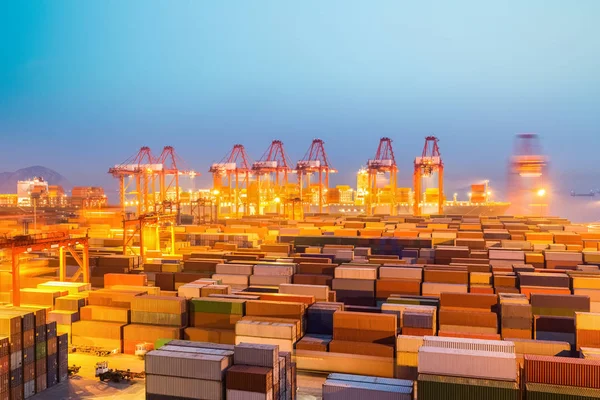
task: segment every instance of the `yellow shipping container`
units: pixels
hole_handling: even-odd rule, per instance
[[[424,341],[424,337],[420,336],[398,335],[396,343],[396,349],[398,353],[418,353],[419,348],[423,345]]]
[[[396,355],[397,360],[396,364],[399,366],[417,367],[418,365],[418,353],[401,352],[397,352]]]
[[[572,285],[573,289],[600,289],[600,277],[572,277]]]
[[[600,330],[600,313],[596,313],[576,312],[575,315],[575,321],[576,329],[587,330]]]
[[[490,285],[492,280],[492,273],[475,272],[471,272],[473,273],[470,273],[470,284],[486,285]]]

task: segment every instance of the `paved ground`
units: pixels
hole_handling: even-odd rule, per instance
[[[81,366],[78,375],[66,381],[33,397],[34,400],[68,400],[93,398],[98,399],[119,399],[140,400],[145,399],[145,387],[144,380],[138,380],[131,383],[123,383],[101,382],[95,376],[95,362],[103,360],[109,361],[109,367],[115,369],[129,369],[134,372],[139,372],[143,370],[144,362],[135,357],[127,355],[115,355],[105,358],[80,354],[69,354],[69,364]],[[325,375],[299,373],[298,378],[298,400],[321,400],[321,386],[325,379]]]

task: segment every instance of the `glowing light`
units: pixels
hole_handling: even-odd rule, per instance
[[[278,197],[277,196],[274,200],[274,202],[278,204],[279,203],[281,202],[281,199]]]
[[[546,195],[546,190],[542,188],[537,191],[537,196],[542,197]]]
[[[216,189],[212,191],[213,195],[218,196],[220,194],[219,190],[216,190]]]

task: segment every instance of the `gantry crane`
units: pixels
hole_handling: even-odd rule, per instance
[[[297,162],[296,169],[298,176],[300,195],[302,202],[307,202],[305,199],[306,195],[304,191],[304,180],[306,180],[306,188],[308,189],[308,204],[312,203],[314,193],[310,179],[312,174],[318,174],[318,180],[317,189],[319,213],[323,213],[324,196],[329,186],[329,174],[338,172],[334,169],[330,165],[325,149],[323,140],[319,139],[314,139],[303,159]]]
[[[541,148],[538,135],[530,133],[516,135],[514,152],[509,164],[508,194],[513,213],[521,215],[543,213],[543,209],[546,204],[547,192],[546,186],[547,182],[548,158],[541,154]]]
[[[397,176],[398,170],[392,146],[392,139],[385,137],[381,138],[374,160],[368,160],[367,168],[369,179],[369,192],[367,196],[368,201],[367,208],[367,214],[372,215],[374,206],[382,203],[380,195],[381,189],[377,187],[377,179],[378,175],[389,173],[389,182],[390,192],[389,194],[390,214],[395,216],[397,208],[396,206],[397,184]]]
[[[438,214],[443,214],[444,196],[443,192],[444,166],[439,149],[438,142],[438,138],[434,136],[426,136],[425,143],[421,157],[415,157],[413,178],[414,184],[414,198],[413,211],[414,215],[421,215],[424,204],[422,204],[423,196],[422,179],[425,177],[432,177],[436,172],[438,177],[437,199],[433,199],[438,205]]]
[[[136,206],[138,216],[150,213],[170,213],[179,209],[179,200],[180,192],[179,179],[180,175],[189,175],[192,179],[198,174],[190,169],[180,170],[177,165],[184,163],[178,156],[172,146],[165,146],[158,157],[154,157],[149,147],[142,147],[137,154],[121,164],[109,169],[109,173],[120,180],[120,201],[123,212],[130,206]]]
[[[230,152],[218,163],[213,163],[209,170],[213,175],[213,191],[217,198],[217,215],[219,215],[219,209],[223,203],[233,206],[236,218],[239,217],[239,208],[242,203],[244,215],[249,215],[250,207],[250,200],[248,190],[250,186],[250,177],[252,173],[251,167],[244,146],[240,144],[235,144]],[[245,193],[241,192],[245,189]]]
[[[189,176],[192,180],[200,174],[188,168],[180,169],[185,165],[183,161],[177,154],[172,146],[164,146],[162,153],[156,158],[156,163],[162,167],[159,170],[159,196],[156,202],[155,212],[164,213],[172,213],[176,211],[179,213],[180,209],[180,189],[179,180],[180,176]]]
[[[84,283],[90,283],[89,248],[88,237],[72,237],[64,232],[51,232],[47,233],[32,235],[22,235],[11,237],[0,238],[0,249],[10,249],[12,257],[12,277],[13,297],[12,302],[14,306],[20,306],[20,277],[21,273],[20,262],[20,256],[25,253],[39,251],[58,251],[59,259],[59,281],[77,281],[81,276]],[[66,255],[68,251],[71,255],[79,267],[73,276],[67,278],[66,269]],[[81,257],[76,251],[77,246],[82,248]]]
[[[120,204],[124,213],[128,206],[136,206],[138,215],[148,212],[151,207],[151,201],[154,196],[153,189],[154,185],[151,185],[151,181],[154,175],[153,169],[158,168],[154,163],[154,158],[149,147],[143,146],[138,153],[124,162],[109,169],[109,173],[119,180],[119,184]]]
[[[280,140],[273,140],[269,147],[260,159],[252,164],[252,169],[257,179],[257,202],[259,209],[259,214],[262,214],[264,203],[268,206],[275,205],[279,214],[281,201],[287,195],[286,190],[288,183],[288,176],[291,172],[290,163],[286,155],[283,144]]]

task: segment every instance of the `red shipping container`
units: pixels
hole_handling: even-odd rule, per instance
[[[104,275],[104,287],[108,288],[115,285],[138,286],[147,286],[147,275],[143,274],[120,274],[110,273]]]
[[[560,357],[524,355],[525,371],[525,379],[527,383],[538,383],[567,386],[585,387],[589,388],[600,389],[600,360],[581,359]]]

